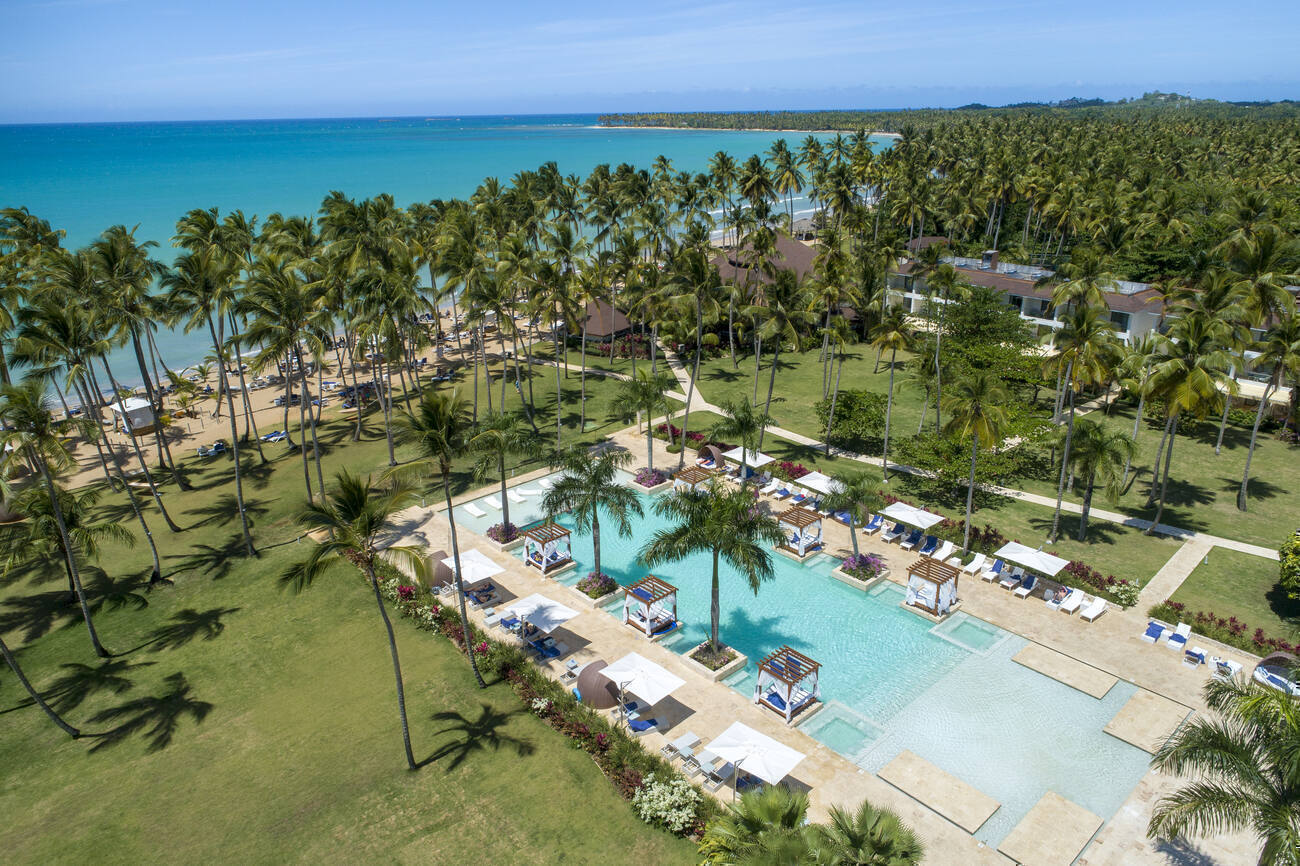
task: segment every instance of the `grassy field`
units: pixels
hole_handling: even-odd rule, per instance
[[[53,698],[70,721],[95,736],[71,742],[28,702],[6,667],[0,675],[0,767],[4,768],[0,846],[7,862],[149,862],[162,860],[276,863],[290,861],[502,862],[524,853],[536,862],[605,863],[615,845],[653,863],[693,863],[694,846],[641,824],[587,756],[525,711],[504,683],[477,690],[467,667],[445,640],[396,620],[418,773],[405,770],[384,631],[367,587],[342,567],[300,597],[281,591],[276,577],[285,564],[308,553],[291,516],[304,497],[298,455],[279,450],[268,467],[249,466],[247,494],[262,557],[242,559],[227,458],[191,467],[195,491],[168,490],[164,498],[184,532],[171,535],[155,518],[154,529],[171,585],[146,592],[148,549],[111,547],[88,579],[102,638],[115,657],[95,660],[58,571],[10,575],[0,591],[0,625],[37,687]],[[388,460],[374,415],[366,441],[351,443],[345,421],[325,425],[326,470],[378,471]],[[103,511],[133,530],[124,501],[106,496]],[[471,483],[467,464],[458,467],[457,486]]]
[[[1225,549],[1215,549],[1192,573],[1172,596],[1172,600],[1186,604],[1190,610],[1212,612],[1220,618],[1234,617],[1248,624],[1250,631],[1262,627],[1267,634],[1293,640],[1300,631],[1300,602],[1289,599],[1277,586],[1279,567],[1277,562]]]

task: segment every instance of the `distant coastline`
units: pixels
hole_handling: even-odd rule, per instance
[[[598,128],[614,130],[618,129],[639,130],[725,132],[750,132],[792,134],[852,134],[858,132],[858,129],[777,129],[754,127],[750,128],[685,126],[624,124],[597,124]],[[866,134],[870,136],[901,138],[901,133],[875,130]]]

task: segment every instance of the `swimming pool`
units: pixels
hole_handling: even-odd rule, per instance
[[[1137,689],[1121,680],[1100,701],[1010,660],[1029,641],[961,611],[937,625],[900,607],[904,589],[887,581],[865,593],[830,576],[837,561],[824,554],[802,564],[774,555],[775,576],[754,595],[741,576],[723,565],[720,577],[721,639],[750,658],[748,668],[727,678],[723,684],[751,696],[759,659],[786,644],[821,662],[821,693],[826,706],[799,728],[868,771],[877,772],[906,748],[997,800],[1002,805],[974,835],[995,846],[1049,789],[1107,819],[1114,814],[1147,770],[1148,754],[1103,732],[1103,728]],[[678,613],[684,626],[662,645],[683,654],[707,638],[711,558],[702,554],[653,570],[656,575],[678,587]],[[619,537],[602,520],[602,569],[625,586],[647,574],[636,553],[653,531],[665,524],[652,510],[653,496],[641,495],[645,516],[635,521],[632,536]],[[571,541],[578,568],[561,580],[571,584],[592,568],[592,539],[575,531]],[[482,505],[488,515],[480,520],[465,514],[465,524],[482,532],[501,515]],[[512,522],[525,525],[528,507],[512,503]],[[620,604],[604,608],[611,615],[621,615]],[[572,520],[563,516],[559,522],[572,528]]]

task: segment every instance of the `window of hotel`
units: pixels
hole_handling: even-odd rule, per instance
[[[1110,316],[1110,320],[1117,330],[1124,332],[1129,331],[1130,321],[1130,314],[1123,312],[1111,311]]]
[[[1011,307],[1018,310],[1022,309],[1024,298],[1021,296],[1013,294],[1008,294],[1008,302]]]

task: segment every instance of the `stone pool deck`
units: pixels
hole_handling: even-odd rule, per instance
[[[1072,863],[1102,825],[1104,819],[1053,792],[1047,792],[1004,839],[998,849],[1016,862],[1029,866],[1067,866]]]
[[[1030,643],[1012,657],[1013,661],[1098,699],[1102,699],[1119,680],[1114,676],[1040,644]]]
[[[975,833],[1001,805],[997,801],[908,750],[905,750],[877,773],[878,776],[924,804],[970,833]]]
[[[929,863],[1012,863],[1011,858],[976,840],[963,826],[878,776],[864,770],[727,687],[714,682],[687,666],[683,658],[645,639],[599,610],[586,610],[560,630],[559,636],[572,650],[570,657],[582,664],[601,658],[609,662],[635,650],[685,679],[686,684],[656,710],[667,730],[642,738],[652,750],[690,729],[707,742],[738,719],[808,755],[791,776],[809,789],[812,820],[824,820],[831,806],[855,807],[863,798],[895,811],[920,834],[927,846]],[[1187,710],[1204,711],[1200,693],[1209,670],[1184,666],[1179,654],[1138,641],[1147,620],[1141,611],[1112,608],[1092,624],[1050,609],[1039,598],[1019,599],[995,585],[962,575],[959,591],[964,611],[1017,634],[1082,666],[1132,683]],[[1150,771],[1101,830],[1083,840],[1087,846],[1075,862],[1081,866],[1104,864],[1255,863],[1258,848],[1247,836],[1222,836],[1161,847],[1145,838],[1146,824],[1156,800],[1179,784],[1177,779]],[[509,596],[520,597],[536,592],[570,604],[572,591],[462,531],[461,550],[478,547],[507,570],[497,581]],[[433,508],[407,511],[403,541],[450,550],[446,518]],[[860,550],[883,556],[890,565],[891,580],[901,584],[915,555],[859,532]],[[823,537],[832,556],[847,556],[851,551],[847,528],[829,519],[823,525]],[[644,462],[645,440],[632,427],[611,437],[635,456],[635,466]],[[674,469],[677,460],[656,440],[655,465]],[[457,504],[500,489],[487,485],[457,498]],[[543,470],[511,479],[512,486],[548,474]],[[1229,650],[1218,653],[1246,664],[1253,663],[1249,656]],[[547,668],[558,678],[564,664],[552,661]],[[773,511],[781,510],[781,504],[768,500]],[[1073,859],[1038,861],[1069,864]],[[482,625],[482,614],[470,614]]]

